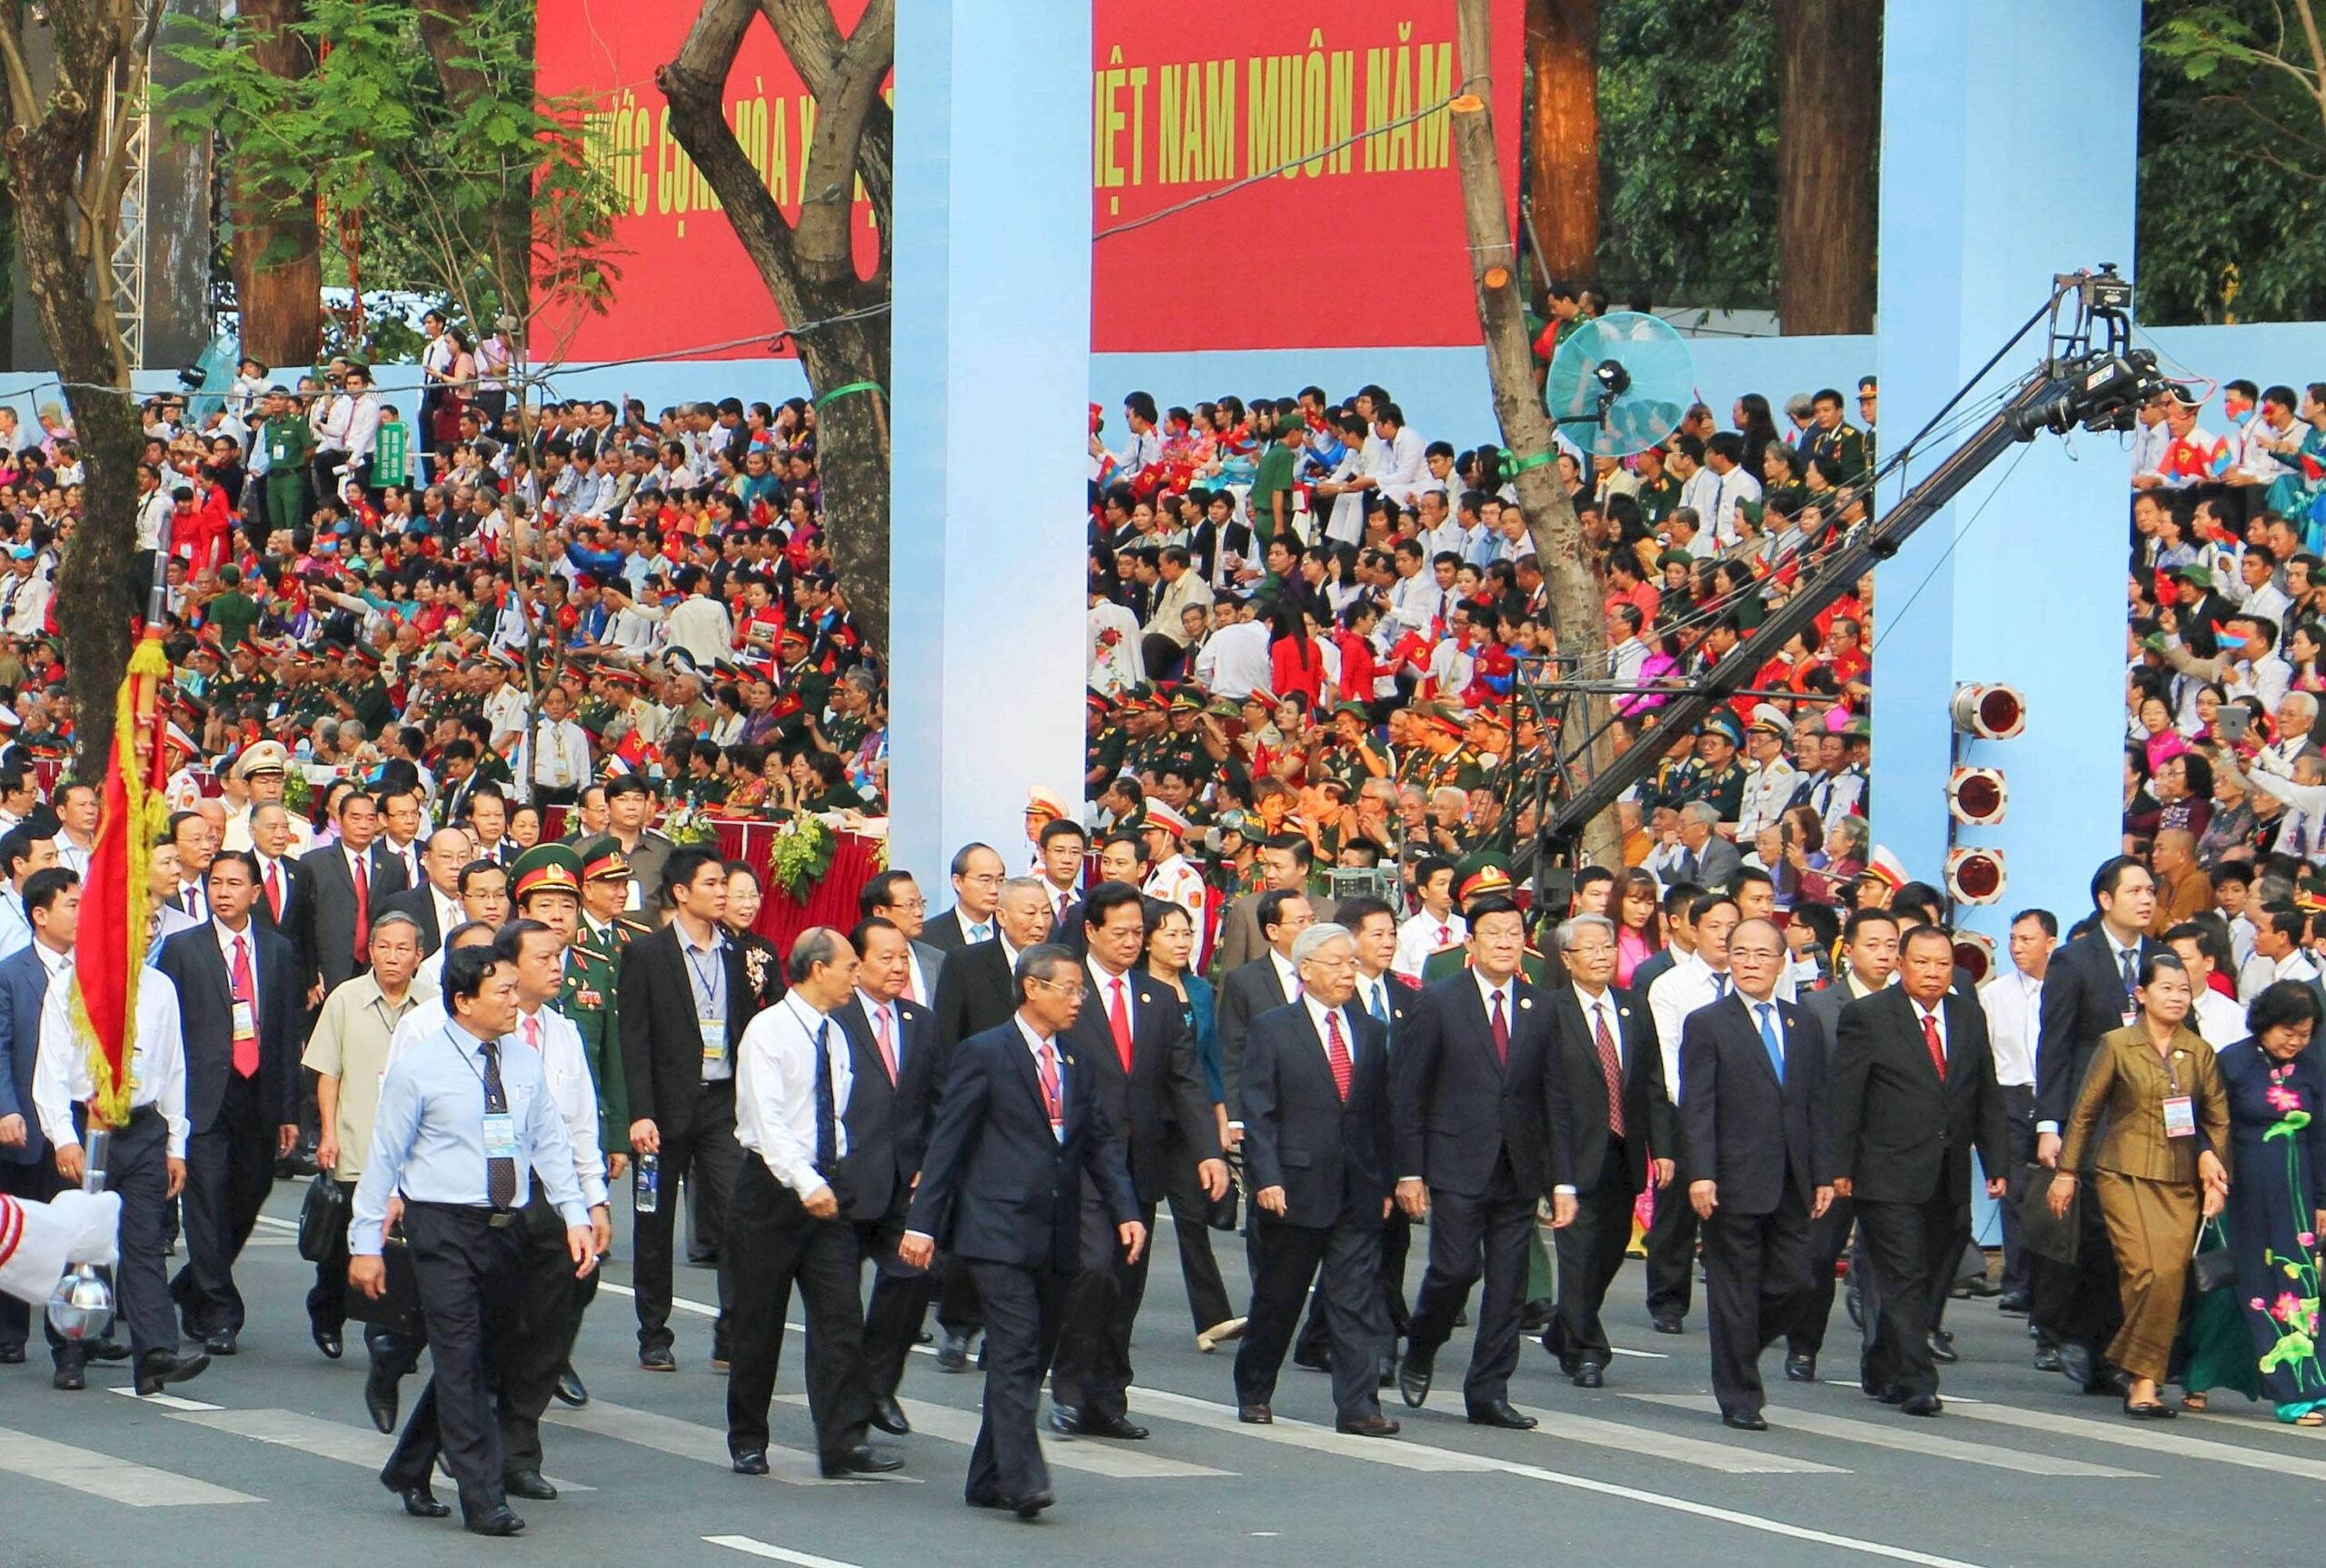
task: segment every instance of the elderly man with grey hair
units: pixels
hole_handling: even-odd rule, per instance
[[[1718,834],[1719,810],[1707,801],[1692,800],[1678,808],[1678,830],[1681,850],[1675,868],[1679,879],[1709,888],[1728,888],[1742,868],[1742,855],[1735,844]]]
[[[1352,1002],[1358,973],[1355,938],[1341,925],[1309,926],[1294,939],[1291,956],[1301,983],[1298,999],[1255,1017],[1247,1032],[1239,1091],[1246,1167],[1253,1191],[1252,1250],[1257,1265],[1246,1336],[1234,1366],[1239,1421],[1269,1424],[1277,1376],[1314,1279],[1327,1328],[1337,1431],[1357,1436],[1388,1437],[1400,1429],[1378,1406],[1378,1370],[1392,1336],[1379,1285],[1382,1233],[1394,1185],[1387,1027]]]

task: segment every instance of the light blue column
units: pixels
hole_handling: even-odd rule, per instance
[[[1957,839],[2002,849],[2010,879],[2000,905],[1961,912],[1963,924],[2002,940],[2013,910],[2041,904],[2069,920],[2086,911],[2089,874],[2118,844],[2128,467],[2120,438],[2077,435],[2065,441],[2047,435],[2006,455],[1876,574],[1874,831],[1916,878],[1938,881],[1948,836],[1943,789],[1951,763],[1947,701],[1958,680],[2006,681],[2027,695],[2030,721],[2020,739],[1971,743],[1965,761],[2002,769],[2010,785],[2006,821]],[[2048,295],[2053,274],[2113,261],[2128,273],[2132,264],[2141,7],[2132,0],[1893,0],[1885,6],[1879,285],[1881,433],[1889,448],[1920,427]],[[1982,393],[2036,367],[2045,347],[2040,334],[2008,354]]]
[[[1079,803],[1084,679],[1087,404],[1090,286],[1090,10],[1001,0],[906,0],[897,8],[892,442],[891,865],[917,871],[935,905],[949,902],[941,868],[955,849],[974,839],[995,844],[1013,870],[1024,866],[1022,815],[1029,785],[1039,783]]]

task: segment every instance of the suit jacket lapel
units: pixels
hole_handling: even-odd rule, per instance
[[[234,1002],[232,978],[224,957],[213,938],[195,944],[201,955],[201,962],[211,974],[221,1000],[231,1013]],[[258,968],[254,940],[253,946],[253,975]],[[248,938],[252,933],[247,927],[244,935]],[[204,930],[204,926],[193,928],[198,931]]]
[[[1722,1003],[1735,1002],[1735,1012],[1742,1017],[1744,1034],[1752,1043],[1752,1054],[1762,1068],[1782,1090],[1787,1079],[1779,1076],[1775,1064],[1770,1059],[1754,1006],[1733,988]],[[1785,1033],[1783,1008],[1779,1006],[1774,1021],[1789,1058],[1791,1042]]]

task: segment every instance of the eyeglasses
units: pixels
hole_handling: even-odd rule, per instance
[[[910,899],[902,899],[893,900],[887,908],[908,911],[926,910],[928,901],[922,898],[914,898]]]
[[[1087,988],[1079,982],[1061,983],[1036,978],[1031,983],[1079,1001],[1086,996]]]
[[[978,876],[966,876],[959,879],[968,885],[983,888],[999,888],[1006,878],[1002,875],[996,874]]]

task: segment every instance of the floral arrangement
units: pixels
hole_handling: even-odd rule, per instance
[[[2300,1253],[2291,1257],[2265,1248],[2264,1258],[2273,1276],[2281,1276],[2291,1288],[2280,1287],[2273,1300],[2258,1294],[2249,1299],[2251,1309],[2267,1314],[2279,1326],[2279,1338],[2259,1363],[2264,1374],[2284,1365],[2294,1367],[2306,1383],[2308,1365],[2314,1354],[2319,1329],[2320,1283],[2315,1251],[2317,1237],[2305,1225],[2297,1237]],[[2312,1114],[2302,1107],[2300,1095],[2285,1083],[2292,1072],[2290,1065],[2273,1068],[2265,1099],[2281,1117],[2264,1133],[2264,1141],[2285,1140],[2289,1184],[2296,1193],[2301,1192],[2297,1135],[2310,1125]],[[2304,1395],[2326,1394],[2304,1386]]]
[[[677,847],[698,847],[716,844],[716,829],[706,815],[691,806],[681,806],[665,816],[661,824],[662,834]]]
[[[776,836],[769,869],[775,882],[795,901],[803,899],[811,885],[822,877],[830,866],[838,847],[834,834],[814,815],[802,815],[792,819]]]

